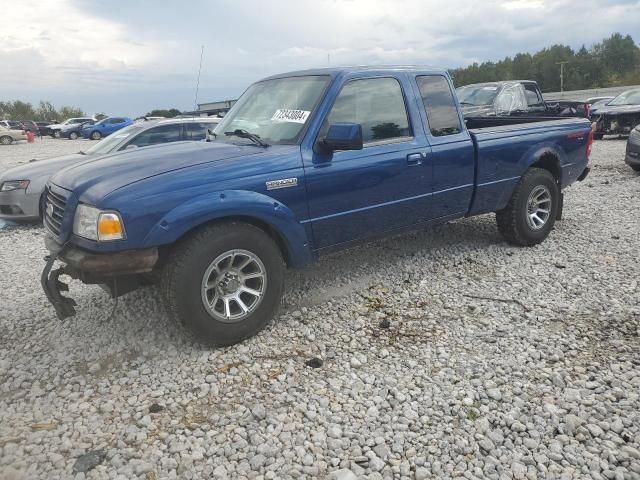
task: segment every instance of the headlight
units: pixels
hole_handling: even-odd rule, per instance
[[[111,211],[104,211],[88,205],[80,204],[76,210],[74,220],[73,230],[74,234],[88,239],[102,241],[118,240],[126,238],[123,223],[118,213]]]
[[[0,188],[0,191],[4,192],[22,189],[26,190],[29,184],[29,180],[15,180],[11,181],[7,181],[3,182]]]

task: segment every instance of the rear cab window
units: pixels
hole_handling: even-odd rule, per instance
[[[449,83],[445,77],[441,75],[426,75],[422,76],[418,76],[416,80],[427,116],[428,127],[432,136],[437,137],[459,134],[463,132],[455,99],[450,87]]]

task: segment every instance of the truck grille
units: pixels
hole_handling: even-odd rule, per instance
[[[45,227],[57,237],[60,235],[63,217],[67,199],[63,196],[54,192],[47,186],[46,198],[43,218]]]

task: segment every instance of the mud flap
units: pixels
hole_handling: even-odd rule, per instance
[[[560,191],[559,195],[558,204],[558,208],[556,216],[556,221],[558,221],[562,220],[564,201],[564,193]]]
[[[63,320],[76,314],[75,306],[78,304],[72,299],[62,295],[62,291],[69,291],[69,286],[59,280],[60,275],[65,274],[64,266],[52,271],[53,265],[59,253],[55,253],[50,255],[41,275],[41,285],[50,303],[54,306],[58,319]]]

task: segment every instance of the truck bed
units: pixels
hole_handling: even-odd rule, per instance
[[[490,117],[466,119],[470,134],[476,148],[476,169],[475,178],[476,190],[469,215],[498,211],[505,206],[519,180],[530,165],[537,159],[545,159],[557,166],[561,189],[571,184],[585,171],[587,158],[584,151],[591,126],[587,119],[530,117]]]

